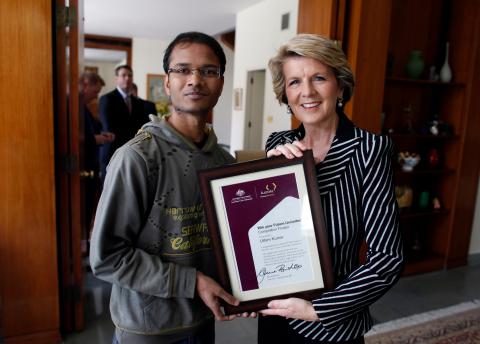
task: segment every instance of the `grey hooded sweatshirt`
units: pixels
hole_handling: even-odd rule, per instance
[[[135,334],[159,335],[193,331],[204,322],[214,317],[195,292],[197,269],[215,279],[214,260],[197,178],[197,170],[214,167],[233,162],[233,158],[217,145],[217,139],[212,129],[208,128],[208,137],[203,147],[199,148],[169,125],[163,118],[144,125],[135,137],[116,151],[109,164],[103,191],[99,202],[91,242],[90,261],[93,272],[97,277],[113,284],[110,305],[112,320],[118,328]]]

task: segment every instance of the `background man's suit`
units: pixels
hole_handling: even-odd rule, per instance
[[[119,91],[116,89],[100,97],[99,103],[99,109],[103,130],[115,133],[115,139],[112,143],[105,144],[101,147],[100,156],[100,160],[102,176],[102,180],[104,180],[107,165],[115,150],[134,137],[136,133],[144,123],[148,122],[148,115],[145,114],[143,101],[131,95],[132,112],[130,113],[126,103]]]

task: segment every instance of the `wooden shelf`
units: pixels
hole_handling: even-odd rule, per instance
[[[434,271],[461,264],[468,253],[469,235],[473,211],[465,210],[465,204],[471,203],[475,196],[476,187],[468,188],[472,181],[464,176],[473,175],[470,171],[478,171],[478,162],[471,162],[475,153],[474,140],[478,144],[478,110],[475,105],[475,97],[470,97],[471,75],[477,73],[469,50],[478,51],[478,47],[471,44],[474,40],[478,45],[478,36],[464,37],[471,32],[480,32],[479,24],[472,25],[480,13],[480,6],[468,0],[439,2],[435,0],[426,0],[419,3],[415,0],[393,0],[387,51],[387,76],[383,78],[382,128],[396,130],[389,135],[395,143],[398,151],[416,152],[422,156],[422,161],[410,172],[403,172],[397,162],[395,173],[397,185],[408,184],[416,191],[414,204],[418,204],[419,194],[423,189],[440,198],[441,202],[448,205],[448,209],[422,211],[414,209],[400,213],[402,232],[409,241],[420,240],[425,252],[406,252],[406,265],[404,275]],[[454,56],[450,54],[449,63],[454,73],[453,82],[446,83],[439,81],[427,80],[428,68],[434,65],[437,73],[445,58],[445,46],[447,41],[451,42],[450,51],[465,52]],[[421,50],[426,67],[420,79],[403,78],[411,50]],[[435,115],[447,126],[438,128],[443,133],[448,132],[452,135],[431,135],[424,130]],[[435,168],[429,168],[428,159],[431,148],[438,150],[440,164]],[[409,16],[409,25],[405,26],[402,17]],[[410,128],[414,134],[408,134],[405,128]],[[421,6],[424,12],[414,10]]]
[[[399,216],[400,220],[410,220],[433,217],[439,216],[446,215],[450,213],[450,211],[446,209],[441,209],[439,210],[400,210]]]
[[[385,80],[387,84],[399,84],[412,86],[416,86],[420,87],[425,86],[432,87],[430,86],[447,87],[464,87],[465,85],[464,83],[452,82],[444,83],[446,82],[428,80],[422,79],[413,79],[398,77],[387,77]]]

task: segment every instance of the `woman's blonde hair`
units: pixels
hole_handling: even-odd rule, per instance
[[[280,103],[288,104],[285,88],[285,80],[283,72],[283,65],[286,59],[295,56],[300,56],[312,58],[329,67],[333,72],[336,78],[339,88],[343,89],[343,105],[352,97],[354,86],[354,77],[345,55],[339,46],[333,41],[322,36],[313,34],[299,34],[288,41],[280,47],[275,56],[271,58],[268,64],[272,75],[273,87],[276,97]]]

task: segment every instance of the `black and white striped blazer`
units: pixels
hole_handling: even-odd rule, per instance
[[[299,320],[293,320],[288,323],[297,332],[315,341],[342,341],[354,339],[366,333],[372,327],[372,321],[367,307],[377,300],[397,281],[403,266],[403,254],[401,237],[398,222],[398,213],[394,189],[392,163],[393,145],[391,139],[385,136],[379,136],[358,128],[343,114],[339,114],[339,125],[330,149],[323,162],[316,166],[318,185],[321,197],[328,235],[328,239],[336,283],[335,289],[324,293],[320,299],[311,300],[321,322],[310,322]],[[302,126],[295,130],[276,132],[270,135],[266,144],[267,151],[280,144],[302,139],[306,135]],[[359,265],[359,249],[364,239],[368,246],[365,264]]]

